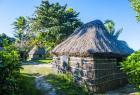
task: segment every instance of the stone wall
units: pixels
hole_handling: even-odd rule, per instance
[[[127,80],[125,75],[120,69],[119,65],[117,65],[117,60],[114,58],[102,58],[82,57],[69,57],[69,62],[67,64],[67,69],[63,69],[63,63],[61,62],[60,61],[59,57],[56,57],[55,62],[56,60],[56,67],[59,72],[67,72],[65,71],[71,72],[74,77],[76,81],[77,82],[81,84],[86,83],[91,91],[98,92],[104,92],[110,90],[115,89],[126,84],[127,82]]]

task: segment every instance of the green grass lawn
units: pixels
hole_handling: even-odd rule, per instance
[[[50,67],[37,65],[23,65],[23,67],[22,65],[23,69],[21,69],[21,73],[32,74],[38,74],[43,75],[47,75],[51,73],[52,73],[52,68]]]
[[[46,58],[48,59],[40,60],[33,60],[33,61],[38,63],[41,64],[48,64],[52,62],[52,58]]]

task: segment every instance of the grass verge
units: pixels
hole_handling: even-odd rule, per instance
[[[45,78],[49,83],[53,85],[56,90],[57,94],[60,95],[88,95],[88,92],[83,88],[85,87],[81,87],[76,84],[73,80],[71,76],[72,75],[64,74],[56,74],[58,75],[54,74],[50,74],[45,77]]]

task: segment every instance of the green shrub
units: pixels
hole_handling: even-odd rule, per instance
[[[18,80],[20,73],[19,55],[18,52],[15,50],[13,46],[7,46],[5,47],[4,48],[4,49],[0,51],[0,95],[15,95],[15,94],[18,90],[17,78]]]
[[[140,51],[136,51],[136,52],[127,57],[126,60],[121,63],[122,69],[125,73],[126,71],[127,77],[128,75],[129,82],[135,85],[140,89]]]

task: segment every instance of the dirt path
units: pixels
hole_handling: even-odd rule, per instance
[[[56,92],[56,91],[51,84],[50,84],[45,80],[43,75],[41,76],[36,76],[36,81],[35,79],[37,89],[40,89],[44,91],[45,93],[45,95],[57,95]]]
[[[37,89],[43,90],[45,94],[43,95],[57,95],[56,92],[56,91],[53,86],[44,79],[44,76],[46,75],[40,75],[35,77],[37,78],[35,80]],[[46,67],[50,68],[53,66],[50,64],[40,64],[32,66],[35,68],[41,68],[41,67],[45,68]]]

